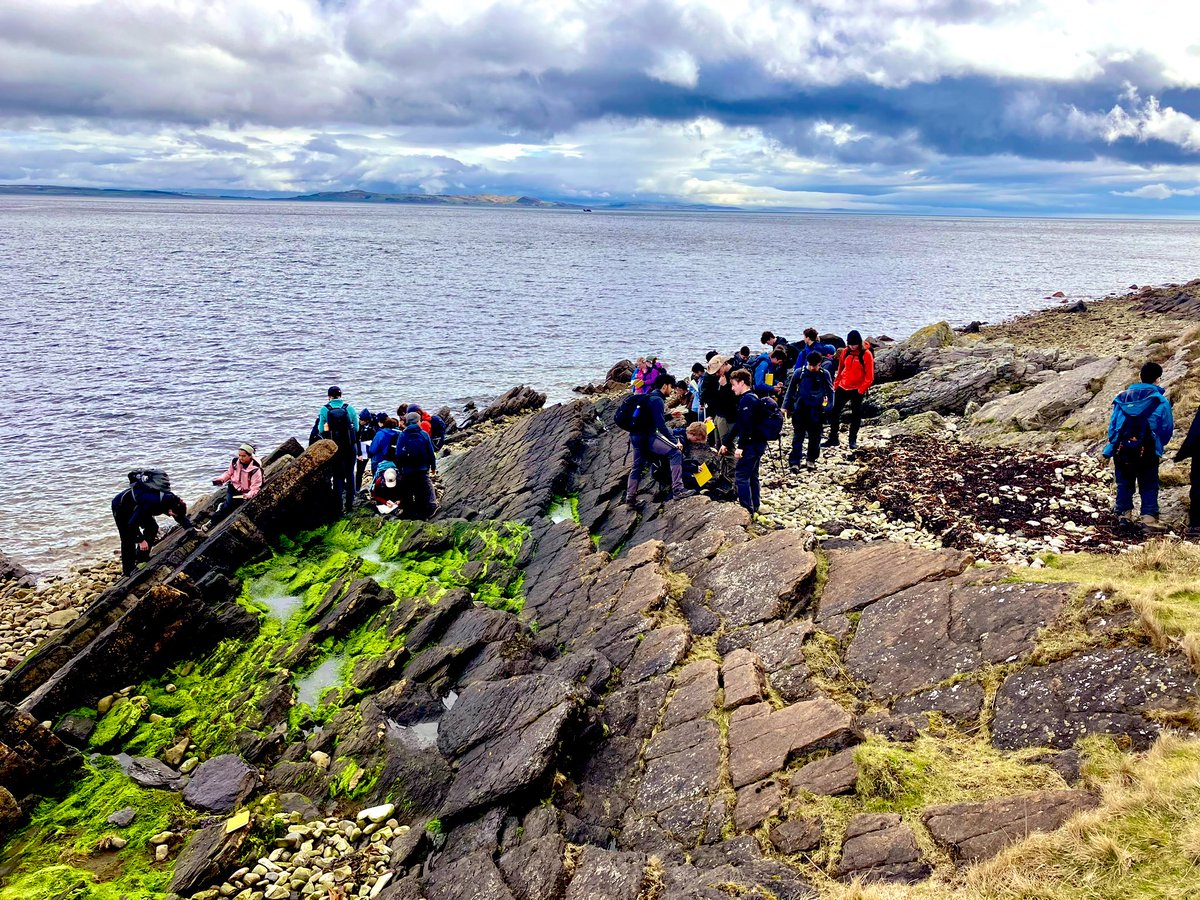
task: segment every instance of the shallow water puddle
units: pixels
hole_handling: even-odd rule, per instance
[[[341,684],[342,678],[342,671],[346,658],[344,654],[339,653],[326,658],[316,669],[300,678],[296,683],[297,697],[297,702],[307,704],[311,707],[316,708],[323,693],[330,688]]]
[[[288,593],[286,587],[268,574],[252,580],[249,585],[249,593],[254,602],[266,608],[269,615],[282,621],[287,621],[303,604],[304,597]]]
[[[570,497],[558,499],[552,504],[547,511],[547,517],[551,522],[556,524],[565,521],[575,519],[575,514]]]
[[[403,726],[399,725],[389,718],[388,726],[402,741],[422,750],[436,748],[439,728],[439,722],[435,720],[422,722],[409,726]]]

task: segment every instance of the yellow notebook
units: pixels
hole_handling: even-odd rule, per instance
[[[769,387],[774,385],[774,374],[766,374],[764,380],[766,385]]]
[[[702,487],[713,478],[712,474],[706,464],[705,465],[701,465],[696,474],[695,478],[697,485]]]
[[[711,434],[716,428],[714,420],[709,419],[705,421],[706,434]]]

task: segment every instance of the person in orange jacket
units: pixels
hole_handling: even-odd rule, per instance
[[[850,405],[849,439],[848,445],[851,450],[856,449],[859,429],[861,424],[863,399],[874,380],[874,359],[868,342],[864,342],[859,331],[851,330],[847,337],[847,346],[840,351],[834,384],[835,394],[830,433],[824,447],[840,446],[840,425],[842,413],[846,406]]]

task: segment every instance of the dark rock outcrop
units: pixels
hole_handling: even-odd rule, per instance
[[[225,754],[203,762],[192,774],[189,782],[183,792],[184,801],[197,809],[217,813],[227,813],[233,810],[255,790],[260,780],[257,771],[236,755]]]
[[[1035,832],[1055,830],[1077,813],[1093,808],[1098,802],[1097,797],[1082,791],[1046,791],[1037,793],[975,803],[947,804],[926,809],[921,818],[935,841],[948,849],[956,862],[966,863],[990,858],[1006,846]]]
[[[843,879],[857,878],[867,881],[887,881],[912,882],[925,878],[931,871],[930,865],[923,861],[912,830],[902,822],[898,814],[858,814],[850,821],[843,844],[840,874]]]
[[[781,769],[791,757],[819,750],[840,750],[857,742],[860,738],[851,715],[835,703],[825,698],[797,703],[778,711],[772,711],[768,704],[759,704],[740,708],[734,712],[729,728],[730,772],[735,789],[755,782]]]
[[[832,550],[828,552],[829,570],[816,618],[818,622],[865,608],[881,599],[925,581],[961,574],[974,560],[970,555],[956,550],[927,551],[901,543],[884,541],[849,550]]]
[[[1010,676],[1003,681],[996,696],[992,732],[994,745],[1004,749],[1040,746],[1068,749],[1082,736],[1095,733],[1127,736],[1134,749],[1146,749],[1162,730],[1161,713],[1187,711],[1194,703],[1196,677],[1182,657],[1167,657],[1151,649],[1125,647],[1095,650],[1043,666],[1029,667]]]
[[[184,845],[175,862],[174,873],[168,889],[174,893],[187,896],[219,880],[235,867],[249,834],[249,829],[245,828],[229,831],[223,821],[205,826],[194,832]]]

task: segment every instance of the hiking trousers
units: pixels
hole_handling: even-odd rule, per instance
[[[226,497],[212,517],[211,524],[221,521],[239,507],[245,503],[245,499],[239,499],[235,498],[235,489],[231,483],[226,483]]]
[[[1141,515],[1159,517],[1159,457],[1152,454],[1131,467],[1114,462],[1114,472],[1116,484],[1115,512],[1119,516],[1133,509],[1133,496],[1136,489],[1141,501]]]
[[[643,471],[648,467],[655,457],[663,458],[670,467],[672,494],[678,496],[685,491],[682,478],[682,465],[683,459],[681,451],[660,434],[656,433],[649,436],[631,436],[630,443],[633,450],[633,465],[627,481],[626,497],[628,501],[633,501],[638,491]]]
[[[347,510],[352,506],[355,492],[353,480],[356,460],[353,450],[340,448],[332,461],[332,481],[333,493],[343,511]]]
[[[758,512],[760,504],[760,486],[759,471],[762,457],[766,449],[766,444],[747,447],[743,449],[741,458],[735,462],[735,484],[739,504],[753,514]]]
[[[1191,483],[1189,497],[1189,528],[1200,528],[1200,454],[1192,457],[1191,470]]]
[[[723,443],[730,430],[730,424],[728,418],[721,416],[712,415],[708,417],[714,424],[713,430],[709,436],[710,445],[719,448]]]
[[[836,388],[833,409],[831,415],[831,429],[829,437],[829,443],[837,445],[840,440],[839,434],[842,414],[846,406],[850,406],[849,433],[849,441],[851,445],[856,444],[862,419],[862,408],[865,395],[857,391]]]
[[[821,437],[823,428],[822,417],[822,410],[808,407],[801,407],[792,414],[793,433],[791,450],[788,461],[789,466],[798,466],[805,459],[804,444],[807,438],[807,461],[811,463],[816,461],[819,457]]]
[[[413,473],[401,473],[398,478],[397,485],[401,495],[400,502],[403,518],[423,520],[430,518],[437,509],[436,491],[430,474],[427,470]]]

